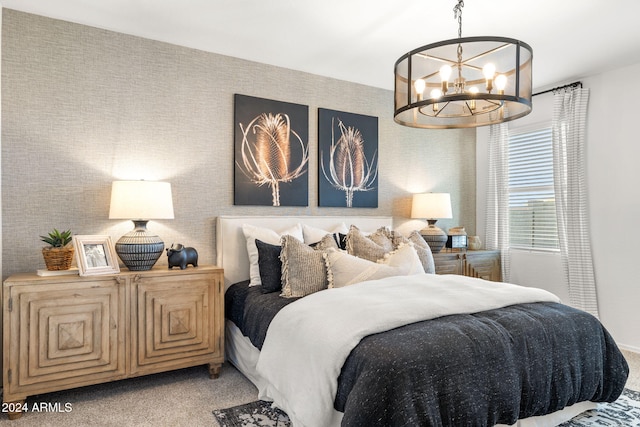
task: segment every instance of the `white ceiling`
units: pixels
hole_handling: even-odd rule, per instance
[[[456,0],[106,0],[0,0],[3,7],[236,57],[388,89],[393,89],[393,69],[396,60],[409,50],[438,41],[457,37],[457,24],[453,12]],[[604,71],[640,62],[640,0],[467,0],[463,9],[463,36],[501,36],[519,39],[529,44],[534,51],[534,89],[540,90]]]

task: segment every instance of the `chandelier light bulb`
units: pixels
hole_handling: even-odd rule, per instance
[[[473,86],[469,88],[468,92],[474,96],[474,97],[478,94],[479,90],[477,87]],[[475,111],[476,109],[476,101],[475,99],[471,99],[469,103],[469,108],[471,111]]]
[[[443,94],[441,90],[439,89],[433,89],[430,93],[431,98],[436,100],[440,98]],[[438,102],[436,102],[432,104],[432,109],[434,113],[439,111],[439,106]]]
[[[492,63],[487,63],[483,68],[483,72],[485,79],[489,80],[494,78],[495,73],[496,69],[495,65]]]
[[[441,80],[441,89],[443,94],[446,94],[448,90],[448,84],[449,76],[450,78],[452,72],[452,68],[448,65],[444,65],[440,68],[439,72]]]
[[[426,82],[422,79],[417,79],[414,83],[414,87],[419,99],[421,99],[426,86]]]
[[[488,93],[492,93],[491,92],[493,88],[493,80],[495,73],[495,69],[496,71],[495,65],[492,63],[487,63],[483,68],[483,73],[485,77],[486,81],[486,88]]]
[[[507,82],[507,78],[504,74],[500,74],[495,77],[495,84],[500,94],[504,94],[504,91],[506,87]]]
[[[444,65],[440,68],[439,73],[442,81],[448,81],[452,73],[452,67],[448,65]]]

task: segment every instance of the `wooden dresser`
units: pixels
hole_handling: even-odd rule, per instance
[[[224,358],[224,297],[223,269],[212,266],[170,270],[165,267],[139,272],[126,271],[116,275],[74,276],[69,275],[42,277],[32,274],[19,274],[9,277],[3,284],[3,401],[13,403],[10,407],[17,408],[28,396],[203,364],[208,364],[211,378],[218,377]],[[11,420],[22,415],[17,411],[9,411]]]
[[[456,274],[480,278],[493,281],[501,281],[501,263],[500,252],[496,250],[480,250],[476,251],[454,252],[443,251],[433,254],[437,274]]]

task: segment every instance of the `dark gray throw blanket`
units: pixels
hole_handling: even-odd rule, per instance
[[[520,418],[550,413],[581,401],[612,402],[621,394],[628,375],[628,365],[611,337],[597,319],[587,313],[556,303],[533,303],[516,305],[469,315],[454,315],[416,323],[364,338],[354,349],[344,364],[338,383],[335,408],[344,413],[343,426],[490,426],[497,423],[512,424]],[[259,288],[238,284],[229,288],[226,295],[226,313],[257,348],[261,348],[269,324],[280,308],[296,300],[281,298],[276,294],[262,294]]]

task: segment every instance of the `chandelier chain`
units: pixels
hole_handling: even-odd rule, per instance
[[[457,4],[454,8],[454,16],[458,21],[458,37],[461,38],[462,36],[462,9],[464,6],[464,2],[463,0],[459,0]]]
[[[463,50],[461,44],[458,44],[457,51],[457,57],[458,85],[456,85],[456,92],[459,93],[464,90],[463,84],[462,73],[462,56]],[[454,8],[454,18],[457,18],[458,22],[458,38],[462,38],[462,9],[464,6],[464,0],[458,0],[457,4]]]

